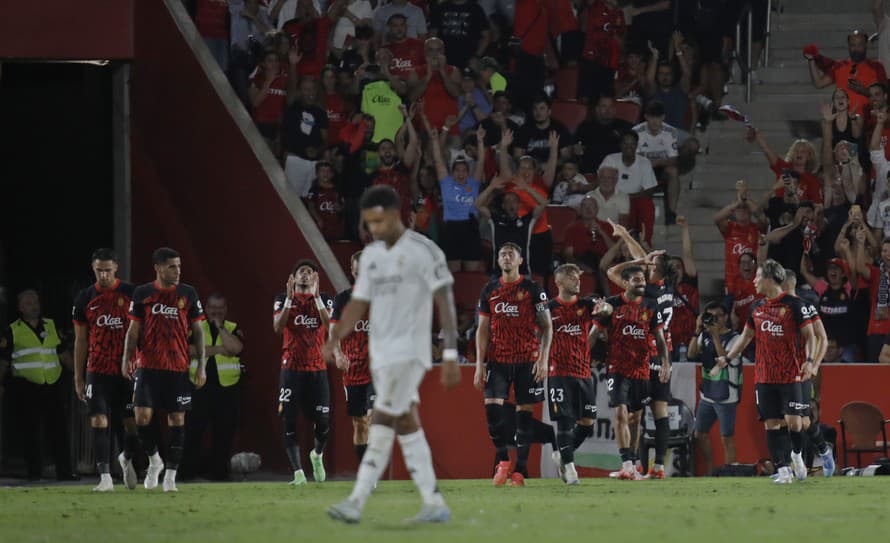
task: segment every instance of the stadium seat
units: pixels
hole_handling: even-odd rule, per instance
[[[640,105],[633,101],[615,100],[615,118],[624,120],[634,125],[638,123],[640,119],[641,111]]]
[[[337,260],[346,274],[350,276],[351,265],[350,261],[351,255],[362,249],[363,245],[359,242],[347,241],[330,241],[329,245]]]
[[[560,68],[557,73],[555,78],[556,90],[556,95],[559,100],[575,100],[577,97],[578,75],[578,68],[576,67],[568,67]]]
[[[554,252],[560,252],[563,245],[565,229],[577,219],[577,213],[573,208],[562,205],[547,205],[547,214],[551,229],[551,233],[553,240]]]
[[[552,117],[560,122],[573,134],[577,128],[587,117],[587,106],[580,102],[573,100],[563,100],[559,99],[553,102],[552,109]]]
[[[885,419],[879,408],[871,403],[855,401],[845,404],[841,409],[839,423],[841,431],[844,467],[849,466],[848,459],[848,452],[856,452],[857,460],[856,467],[862,467],[862,453],[882,453],[885,458],[888,454],[888,447],[886,427],[890,420]],[[881,438],[880,442],[876,442],[876,438],[880,434]]]
[[[478,302],[482,288],[490,281],[490,276],[482,272],[456,272],[453,274],[455,282],[454,290],[455,300],[458,311],[463,310],[474,310]]]

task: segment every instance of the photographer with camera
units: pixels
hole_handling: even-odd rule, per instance
[[[742,378],[742,357],[718,362],[718,357],[724,357],[735,345],[741,337],[738,333],[727,326],[727,312],[725,307],[718,302],[710,302],[697,320],[696,337],[689,346],[689,360],[701,363],[702,375],[702,382],[700,390],[700,400],[696,413],[695,437],[705,459],[708,475],[713,472],[713,456],[710,441],[709,433],[715,421],[719,419],[725,464],[733,464],[736,460],[734,437],[736,411],[740,397]]]

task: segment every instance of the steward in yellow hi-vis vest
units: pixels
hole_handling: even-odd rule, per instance
[[[205,306],[206,321],[202,322],[207,361],[206,366],[207,384],[193,392],[191,410],[186,418],[186,439],[183,462],[179,472],[186,477],[202,476],[215,480],[227,480],[228,476],[232,445],[237,428],[240,396],[239,392],[242,370],[241,353],[243,349],[243,334],[235,322],[226,320],[227,310],[226,299],[216,292],[207,298]],[[208,455],[201,450],[204,433],[209,429],[212,435],[212,443],[207,462],[202,458]],[[189,375],[193,383],[198,361],[192,359]]]
[[[10,406],[19,418],[28,480],[40,479],[43,472],[41,442],[45,424],[51,441],[48,445],[55,459],[55,476],[60,480],[71,480],[72,475],[66,412],[71,399],[71,384],[68,373],[63,371],[63,364],[70,369],[71,355],[62,348],[63,342],[53,320],[42,318],[40,300],[36,291],[26,290],[18,295],[18,309],[21,317],[8,326],[0,338],[0,388],[7,371],[11,372],[10,387]]]

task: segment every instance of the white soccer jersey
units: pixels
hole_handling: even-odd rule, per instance
[[[638,134],[639,138],[637,153],[651,160],[656,160],[668,158],[673,158],[678,156],[678,138],[676,128],[664,123],[661,131],[654,136],[649,130],[646,121],[635,126],[633,130]]]
[[[407,230],[391,248],[387,248],[384,242],[377,241],[367,246],[361,254],[358,278],[353,288],[352,298],[370,302],[370,316],[369,349],[371,369],[417,360],[427,368],[432,366],[431,347],[433,293],[441,287],[453,283],[453,278],[447,266],[445,255],[431,240],[412,230]]]

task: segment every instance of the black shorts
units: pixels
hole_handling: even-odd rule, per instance
[[[760,420],[781,419],[787,415],[800,416],[806,406],[803,399],[801,383],[784,383],[780,384],[764,383],[755,384],[755,398]]]
[[[806,417],[812,417],[812,409],[813,393],[814,393],[812,380],[807,380],[800,383],[801,393],[801,402],[804,406],[799,415]]]
[[[133,382],[119,374],[115,375],[87,372],[85,394],[87,401],[90,416],[99,415],[116,415],[122,418],[130,418],[134,416],[133,407],[134,387]]]
[[[617,373],[608,374],[607,385],[609,393],[609,404],[613,409],[619,405],[626,405],[629,412],[634,412],[639,411],[650,403],[649,380],[641,379],[633,379]]]
[[[330,415],[330,392],[327,371],[298,371],[286,369],[282,369],[280,373],[280,382],[278,399],[279,405],[279,413],[283,415],[295,415],[298,408],[308,417]]]
[[[368,383],[363,385],[354,385],[344,386],[347,404],[347,414],[351,417],[365,417],[372,408],[376,398],[376,394],[372,383]]]
[[[183,412],[191,410],[192,393],[193,387],[189,379],[188,371],[179,372],[166,370],[143,368],[138,368],[135,373],[134,380],[134,406],[163,410],[169,413]]]
[[[443,223],[442,234],[444,252],[448,261],[478,261],[482,258],[480,235],[478,222],[474,219],[462,221],[448,221]]]
[[[544,400],[544,384],[535,382],[534,373],[534,363],[523,363],[507,364],[489,361],[486,365],[486,379],[484,393],[485,398],[509,399],[509,391],[511,384],[513,387],[515,404],[520,405],[539,403]]]
[[[567,418],[572,420],[589,419],[596,419],[596,387],[592,378],[584,378],[561,376],[548,377],[547,385],[549,396],[549,411],[551,419]]]
[[[671,391],[670,380],[666,383],[662,383],[659,378],[659,374],[661,367],[661,360],[657,362],[650,362],[649,394],[650,392],[651,401],[656,401],[669,402],[671,399]]]

